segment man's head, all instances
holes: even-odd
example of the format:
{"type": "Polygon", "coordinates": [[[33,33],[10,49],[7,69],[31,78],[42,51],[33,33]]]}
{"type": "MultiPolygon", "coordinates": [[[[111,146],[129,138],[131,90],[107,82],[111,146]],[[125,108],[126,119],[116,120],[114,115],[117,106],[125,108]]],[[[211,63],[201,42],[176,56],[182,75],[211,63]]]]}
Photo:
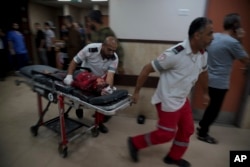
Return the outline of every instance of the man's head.
{"type": "Polygon", "coordinates": [[[41,29],[41,24],[37,22],[35,23],[34,24],[35,28],[37,29],[41,29]]]}
{"type": "Polygon", "coordinates": [[[88,23],[90,27],[90,29],[95,31],[97,29],[97,25],[101,25],[103,24],[102,19],[102,14],[100,10],[92,10],[88,15],[88,23]]]}
{"type": "Polygon", "coordinates": [[[244,31],[241,26],[241,23],[239,14],[235,13],[229,13],[231,14],[227,14],[224,18],[223,26],[224,30],[229,32],[232,36],[238,39],[244,36],[244,31]]]}
{"type": "Polygon", "coordinates": [[[106,37],[102,45],[101,54],[103,58],[113,58],[114,56],[114,54],[117,48],[117,41],[115,37],[109,36],[107,37],[106,37]]]}
{"type": "Polygon", "coordinates": [[[19,24],[15,22],[13,23],[12,24],[12,29],[14,30],[18,30],[19,28],[19,24]]]}
{"type": "Polygon", "coordinates": [[[191,41],[191,46],[193,43],[193,47],[196,47],[191,49],[194,49],[199,50],[204,49],[212,42],[213,38],[213,30],[212,21],[205,17],[199,17],[192,21],[192,22],[190,25],[188,33],[190,41],[191,41]]]}
{"type": "Polygon", "coordinates": [[[69,28],[72,26],[74,21],[72,16],[70,15],[66,15],[65,17],[64,15],[64,20],[63,21],[64,25],[65,25],[69,28]]]}
{"type": "Polygon", "coordinates": [[[53,24],[54,23],[50,21],[46,21],[44,24],[44,28],[47,29],[55,29],[55,28],[53,24]]]}
{"type": "Polygon", "coordinates": [[[231,14],[227,14],[224,18],[224,21],[223,26],[224,30],[234,30],[234,31],[241,27],[240,20],[240,16],[236,13],[229,13],[231,14]]]}

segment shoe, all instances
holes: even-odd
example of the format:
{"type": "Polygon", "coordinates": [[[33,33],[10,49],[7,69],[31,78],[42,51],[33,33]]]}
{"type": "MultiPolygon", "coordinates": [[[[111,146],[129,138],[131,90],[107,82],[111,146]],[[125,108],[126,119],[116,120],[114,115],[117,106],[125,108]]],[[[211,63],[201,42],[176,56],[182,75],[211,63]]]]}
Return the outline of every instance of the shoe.
{"type": "Polygon", "coordinates": [[[109,116],[105,115],[104,118],[103,122],[105,123],[109,121],[112,117],[113,116],[109,116]]]}
{"type": "Polygon", "coordinates": [[[205,142],[212,144],[217,144],[218,142],[216,139],[208,135],[207,135],[204,137],[198,135],[197,138],[198,139],[205,142]]]}
{"type": "Polygon", "coordinates": [[[138,162],[138,151],[135,147],[132,141],[132,138],[130,137],[128,137],[127,141],[128,145],[129,153],[131,157],[134,162],[138,162]]]}
{"type": "Polygon", "coordinates": [[[76,111],[76,116],[79,118],[83,118],[83,110],[81,109],[76,109],[75,113],[76,111]]]}
{"type": "Polygon", "coordinates": [[[168,156],[167,156],[162,160],[167,164],[172,164],[176,165],[180,167],[191,167],[191,164],[187,161],[183,159],[177,160],[175,160],[168,156]]]}
{"type": "Polygon", "coordinates": [[[101,125],[100,123],[98,128],[101,133],[108,133],[108,129],[105,125],[101,123],[101,125]]]}

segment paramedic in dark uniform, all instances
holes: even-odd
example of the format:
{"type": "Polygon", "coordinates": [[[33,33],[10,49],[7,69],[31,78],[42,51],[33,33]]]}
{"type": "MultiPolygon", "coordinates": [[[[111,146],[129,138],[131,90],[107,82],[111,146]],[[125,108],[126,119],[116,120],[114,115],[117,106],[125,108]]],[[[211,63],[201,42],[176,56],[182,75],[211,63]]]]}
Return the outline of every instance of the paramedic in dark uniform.
{"type": "Polygon", "coordinates": [[[185,40],[177,45],[170,48],[165,51],[156,59],[144,66],[138,78],[132,99],[135,104],[138,100],[140,90],[150,73],[155,72],[159,72],[160,76],[157,88],[153,96],[151,101],[156,107],[159,119],[157,125],[157,129],[151,132],[128,138],[128,147],[130,156],[134,162],[138,162],[138,151],[142,149],[153,145],[162,144],[171,141],[173,138],[173,143],[171,148],[164,158],[163,161],[168,164],[173,164],[182,167],[187,167],[191,166],[190,163],[182,158],[188,147],[190,137],[194,131],[194,124],[192,116],[192,113],[189,101],[187,97],[189,94],[191,89],[198,79],[201,81],[204,92],[204,102],[208,103],[209,101],[207,81],[208,81],[207,72],[207,53],[205,49],[211,42],[213,38],[213,29],[211,20],[204,17],[200,17],[193,20],[188,30],[189,39],[185,40]]]}
{"type": "MultiPolygon", "coordinates": [[[[66,78],[64,79],[64,83],[70,86],[73,81],[73,77],[72,75],[79,63],[82,67],[86,67],[89,68],[94,75],[105,78],[106,83],[110,85],[111,89],[113,86],[114,75],[117,69],[118,63],[118,57],[116,53],[115,52],[117,48],[117,42],[116,38],[109,36],[110,37],[106,37],[103,43],[93,43],[89,44],[82,49],[77,54],[73,59],[70,64],[68,68],[68,72],[66,78]]],[[[108,131],[107,127],[105,127],[102,123],[100,124],[99,125],[99,130],[103,133],[107,133],[108,131]]],[[[95,113],[100,115],[101,115],[101,119],[104,120],[105,116],[99,113],[95,113]]],[[[108,90],[107,94],[110,93],[108,90]]]]}

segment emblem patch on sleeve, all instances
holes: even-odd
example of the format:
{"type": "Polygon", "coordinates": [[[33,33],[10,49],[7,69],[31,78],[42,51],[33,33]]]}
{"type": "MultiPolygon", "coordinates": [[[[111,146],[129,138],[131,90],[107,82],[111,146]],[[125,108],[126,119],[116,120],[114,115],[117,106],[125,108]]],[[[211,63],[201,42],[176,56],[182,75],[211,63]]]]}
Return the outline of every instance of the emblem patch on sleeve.
{"type": "Polygon", "coordinates": [[[175,54],[177,54],[183,50],[184,50],[184,47],[181,45],[179,45],[172,49],[172,50],[175,54]]]}
{"type": "Polygon", "coordinates": [[[166,55],[165,54],[161,54],[161,55],[157,57],[158,62],[159,61],[163,61],[165,59],[166,55]]]}
{"type": "Polygon", "coordinates": [[[98,48],[97,47],[95,48],[89,48],[89,52],[98,52],[98,48]]]}

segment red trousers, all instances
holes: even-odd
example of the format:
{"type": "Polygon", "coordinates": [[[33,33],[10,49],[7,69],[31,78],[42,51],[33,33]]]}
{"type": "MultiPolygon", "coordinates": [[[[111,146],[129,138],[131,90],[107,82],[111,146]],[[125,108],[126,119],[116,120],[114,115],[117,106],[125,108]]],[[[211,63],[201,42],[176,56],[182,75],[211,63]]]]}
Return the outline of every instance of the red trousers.
{"type": "Polygon", "coordinates": [[[159,118],[157,128],[156,130],[148,133],[132,137],[132,141],[135,147],[139,150],[148,147],[148,146],[160,144],[168,142],[173,139],[173,143],[171,148],[168,154],[168,156],[175,160],[179,160],[184,154],[188,147],[190,137],[194,132],[194,125],[191,108],[190,105],[189,100],[187,99],[184,105],[178,110],[174,112],[170,112],[162,111],[161,107],[161,103],[155,105],[158,112],[158,116],[159,118]]]}

